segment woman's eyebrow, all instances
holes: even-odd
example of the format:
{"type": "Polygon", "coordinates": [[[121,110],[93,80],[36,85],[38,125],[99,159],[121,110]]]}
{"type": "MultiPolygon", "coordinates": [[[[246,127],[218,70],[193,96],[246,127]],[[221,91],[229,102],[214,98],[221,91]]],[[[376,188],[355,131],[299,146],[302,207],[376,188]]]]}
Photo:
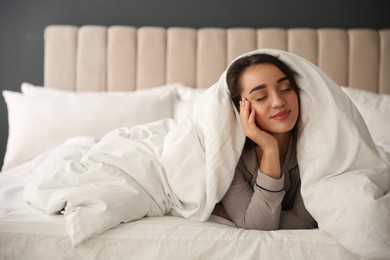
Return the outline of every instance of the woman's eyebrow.
{"type": "Polygon", "coordinates": [[[285,77],[283,77],[278,80],[277,79],[277,83],[279,83],[283,81],[288,80],[287,76],[286,75],[285,77]]]}
{"type": "Polygon", "coordinates": [[[261,84],[261,85],[255,87],[250,90],[249,94],[250,94],[255,91],[261,89],[265,88],[267,86],[265,84],[261,84]]]}
{"type": "MultiPolygon", "coordinates": [[[[250,90],[249,94],[250,94],[255,91],[258,90],[265,88],[266,86],[265,84],[261,84],[261,85],[255,87],[250,90]]],[[[278,83],[278,84],[286,80],[288,80],[288,77],[286,76],[284,77],[283,77],[277,80],[276,83],[278,83]]]]}

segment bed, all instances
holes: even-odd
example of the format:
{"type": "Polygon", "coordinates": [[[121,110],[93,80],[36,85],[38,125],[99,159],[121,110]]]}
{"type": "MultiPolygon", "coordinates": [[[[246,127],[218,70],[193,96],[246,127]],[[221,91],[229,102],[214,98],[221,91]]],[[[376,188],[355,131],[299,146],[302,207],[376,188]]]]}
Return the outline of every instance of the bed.
{"type": "Polygon", "coordinates": [[[67,142],[87,147],[113,129],[124,125],[133,126],[169,117],[178,121],[184,118],[186,112],[197,97],[216,82],[228,63],[238,56],[252,50],[266,48],[285,50],[299,55],[317,65],[337,83],[354,103],[363,117],[373,139],[385,158],[390,154],[390,129],[388,117],[390,104],[390,30],[324,28],[320,29],[304,28],[283,29],[279,28],[200,28],[175,28],[115,26],[84,26],[52,25],[45,29],[44,88],[25,83],[21,87],[22,93],[3,93],[7,103],[9,114],[9,137],[6,155],[0,178],[0,259],[7,259],[344,259],[361,259],[356,254],[347,249],[331,236],[320,229],[298,230],[259,231],[238,229],[230,221],[213,215],[206,221],[191,220],[168,214],[162,217],[147,217],[139,220],[121,224],[74,247],[67,234],[65,221],[62,215],[47,214],[27,203],[23,196],[23,188],[34,165],[34,159],[47,151],[67,142]]]}

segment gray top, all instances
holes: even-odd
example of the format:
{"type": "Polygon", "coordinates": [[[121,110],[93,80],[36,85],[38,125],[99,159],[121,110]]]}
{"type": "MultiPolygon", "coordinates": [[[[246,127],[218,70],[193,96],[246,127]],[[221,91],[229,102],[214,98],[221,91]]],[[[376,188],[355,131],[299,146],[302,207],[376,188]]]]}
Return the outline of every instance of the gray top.
{"type": "Polygon", "coordinates": [[[308,229],[317,227],[317,223],[305,208],[300,191],[301,182],[300,181],[299,170],[296,158],[295,145],[290,144],[285,160],[282,166],[282,177],[279,179],[275,179],[268,176],[259,171],[259,165],[255,149],[249,150],[244,150],[237,166],[231,186],[223,198],[222,203],[227,213],[233,222],[239,227],[247,229],[265,230],[288,229],[308,229]]]}

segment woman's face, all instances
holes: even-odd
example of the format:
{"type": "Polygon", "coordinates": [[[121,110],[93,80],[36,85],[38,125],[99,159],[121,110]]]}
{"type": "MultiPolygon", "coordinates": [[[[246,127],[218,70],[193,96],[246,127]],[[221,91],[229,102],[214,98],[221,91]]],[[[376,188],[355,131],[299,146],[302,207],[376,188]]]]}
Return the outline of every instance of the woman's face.
{"type": "Polygon", "coordinates": [[[282,71],[277,67],[269,62],[248,67],[241,75],[240,82],[243,89],[241,95],[242,97],[247,99],[251,103],[251,108],[255,109],[256,123],[261,129],[271,133],[284,133],[292,130],[296,123],[299,113],[298,95],[293,89],[290,82],[282,71]]]}

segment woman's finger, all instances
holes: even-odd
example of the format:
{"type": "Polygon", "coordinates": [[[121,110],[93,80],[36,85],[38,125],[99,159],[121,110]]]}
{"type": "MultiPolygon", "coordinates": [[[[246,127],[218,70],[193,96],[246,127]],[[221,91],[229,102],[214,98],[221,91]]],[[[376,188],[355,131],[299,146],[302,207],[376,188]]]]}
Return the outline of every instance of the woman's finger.
{"type": "Polygon", "coordinates": [[[248,120],[248,114],[247,109],[248,105],[248,101],[247,101],[243,98],[241,102],[240,111],[240,113],[241,121],[247,123],[246,121],[248,120]]]}
{"type": "Polygon", "coordinates": [[[255,111],[256,110],[252,109],[248,119],[248,123],[251,124],[253,124],[255,121],[255,111]]]}
{"type": "Polygon", "coordinates": [[[247,100],[245,100],[244,110],[244,114],[247,119],[249,119],[250,114],[251,106],[250,102],[247,100]]]}
{"type": "Polygon", "coordinates": [[[243,98],[242,102],[240,103],[242,104],[241,121],[245,135],[251,138],[251,136],[254,136],[256,132],[255,116],[255,112],[254,109],[251,109],[250,102],[243,98]]]}

